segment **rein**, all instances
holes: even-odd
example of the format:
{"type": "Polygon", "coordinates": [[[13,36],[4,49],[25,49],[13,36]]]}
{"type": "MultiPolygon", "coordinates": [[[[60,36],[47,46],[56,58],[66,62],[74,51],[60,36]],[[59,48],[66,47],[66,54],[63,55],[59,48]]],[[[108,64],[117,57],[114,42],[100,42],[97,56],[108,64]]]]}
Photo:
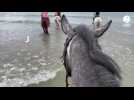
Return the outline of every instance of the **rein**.
{"type": "Polygon", "coordinates": [[[66,71],[66,87],[68,87],[69,86],[68,81],[68,77],[71,76],[71,70],[68,65],[67,58],[67,47],[68,47],[70,42],[73,38],[73,37],[77,35],[76,32],[72,32],[74,33],[68,35],[68,37],[67,37],[65,42],[64,45],[64,49],[63,54],[61,58],[66,71]]]}
{"type": "Polygon", "coordinates": [[[67,47],[68,47],[70,42],[73,38],[76,34],[77,35],[74,31],[74,34],[69,34],[69,35],[66,39],[65,43],[64,44],[64,49],[62,57],[61,56],[63,64],[65,67],[65,68],[69,67],[67,65],[66,59],[67,53],[67,47]]]}

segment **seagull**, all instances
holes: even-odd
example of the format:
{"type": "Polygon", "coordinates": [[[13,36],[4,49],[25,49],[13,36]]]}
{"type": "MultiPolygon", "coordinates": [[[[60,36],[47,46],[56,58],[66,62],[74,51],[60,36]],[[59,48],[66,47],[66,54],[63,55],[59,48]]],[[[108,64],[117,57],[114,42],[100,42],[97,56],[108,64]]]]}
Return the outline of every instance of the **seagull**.
{"type": "Polygon", "coordinates": [[[30,36],[28,35],[26,40],[25,43],[29,43],[30,41],[30,36]]]}

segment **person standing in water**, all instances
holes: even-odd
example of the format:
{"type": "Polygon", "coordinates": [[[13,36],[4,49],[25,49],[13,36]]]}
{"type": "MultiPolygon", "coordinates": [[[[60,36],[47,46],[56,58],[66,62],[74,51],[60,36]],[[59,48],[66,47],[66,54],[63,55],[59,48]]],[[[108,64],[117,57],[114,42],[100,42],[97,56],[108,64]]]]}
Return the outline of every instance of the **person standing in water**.
{"type": "Polygon", "coordinates": [[[60,12],[56,12],[55,14],[55,18],[56,28],[57,30],[60,29],[61,16],[61,13],[60,12]]]}
{"type": "Polygon", "coordinates": [[[102,22],[102,18],[100,16],[100,12],[96,12],[94,17],[93,18],[93,24],[95,29],[100,28],[102,22]]]}
{"type": "Polygon", "coordinates": [[[49,34],[48,29],[50,25],[50,20],[48,14],[48,12],[43,12],[41,15],[41,23],[44,33],[49,34]]]}
{"type": "Polygon", "coordinates": [[[61,19],[61,12],[57,12],[57,14],[61,19]]]}

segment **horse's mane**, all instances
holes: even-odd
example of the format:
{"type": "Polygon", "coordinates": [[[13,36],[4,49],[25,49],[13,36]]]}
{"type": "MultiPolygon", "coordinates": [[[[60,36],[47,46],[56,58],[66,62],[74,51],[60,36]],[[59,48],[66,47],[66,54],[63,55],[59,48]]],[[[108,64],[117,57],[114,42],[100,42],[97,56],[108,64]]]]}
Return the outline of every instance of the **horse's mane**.
{"type": "Polygon", "coordinates": [[[118,77],[120,79],[121,79],[120,70],[119,66],[118,66],[114,60],[110,57],[103,53],[98,43],[97,43],[93,33],[86,25],[81,25],[77,26],[74,30],[79,36],[80,37],[86,42],[88,49],[89,53],[89,57],[90,57],[92,61],[99,65],[103,66],[110,72],[114,75],[118,77]]]}

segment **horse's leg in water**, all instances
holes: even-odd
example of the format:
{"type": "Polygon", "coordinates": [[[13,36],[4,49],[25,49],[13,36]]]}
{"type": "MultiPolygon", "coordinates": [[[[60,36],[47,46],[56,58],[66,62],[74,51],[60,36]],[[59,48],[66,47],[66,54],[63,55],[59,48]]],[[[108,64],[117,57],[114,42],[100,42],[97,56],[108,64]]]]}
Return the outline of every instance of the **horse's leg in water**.
{"type": "Polygon", "coordinates": [[[45,33],[48,34],[49,34],[48,31],[48,26],[46,22],[44,24],[45,33]]]}
{"type": "Polygon", "coordinates": [[[69,77],[67,73],[66,75],[66,87],[68,87],[69,86],[68,81],[68,77],[69,77]]]}
{"type": "Polygon", "coordinates": [[[56,28],[58,31],[58,26],[57,19],[55,19],[56,28]]]}
{"type": "Polygon", "coordinates": [[[61,20],[57,19],[58,29],[60,29],[60,21],[61,20]]]}
{"type": "Polygon", "coordinates": [[[43,30],[45,34],[46,32],[46,30],[44,26],[43,25],[43,30]]]}
{"type": "Polygon", "coordinates": [[[48,31],[48,26],[46,26],[46,33],[49,34],[48,31]]]}
{"type": "Polygon", "coordinates": [[[60,29],[59,20],[57,19],[55,19],[56,27],[57,31],[58,30],[60,29]]]}
{"type": "Polygon", "coordinates": [[[45,34],[46,33],[45,22],[46,21],[42,21],[41,25],[42,23],[42,27],[45,34]]]}

